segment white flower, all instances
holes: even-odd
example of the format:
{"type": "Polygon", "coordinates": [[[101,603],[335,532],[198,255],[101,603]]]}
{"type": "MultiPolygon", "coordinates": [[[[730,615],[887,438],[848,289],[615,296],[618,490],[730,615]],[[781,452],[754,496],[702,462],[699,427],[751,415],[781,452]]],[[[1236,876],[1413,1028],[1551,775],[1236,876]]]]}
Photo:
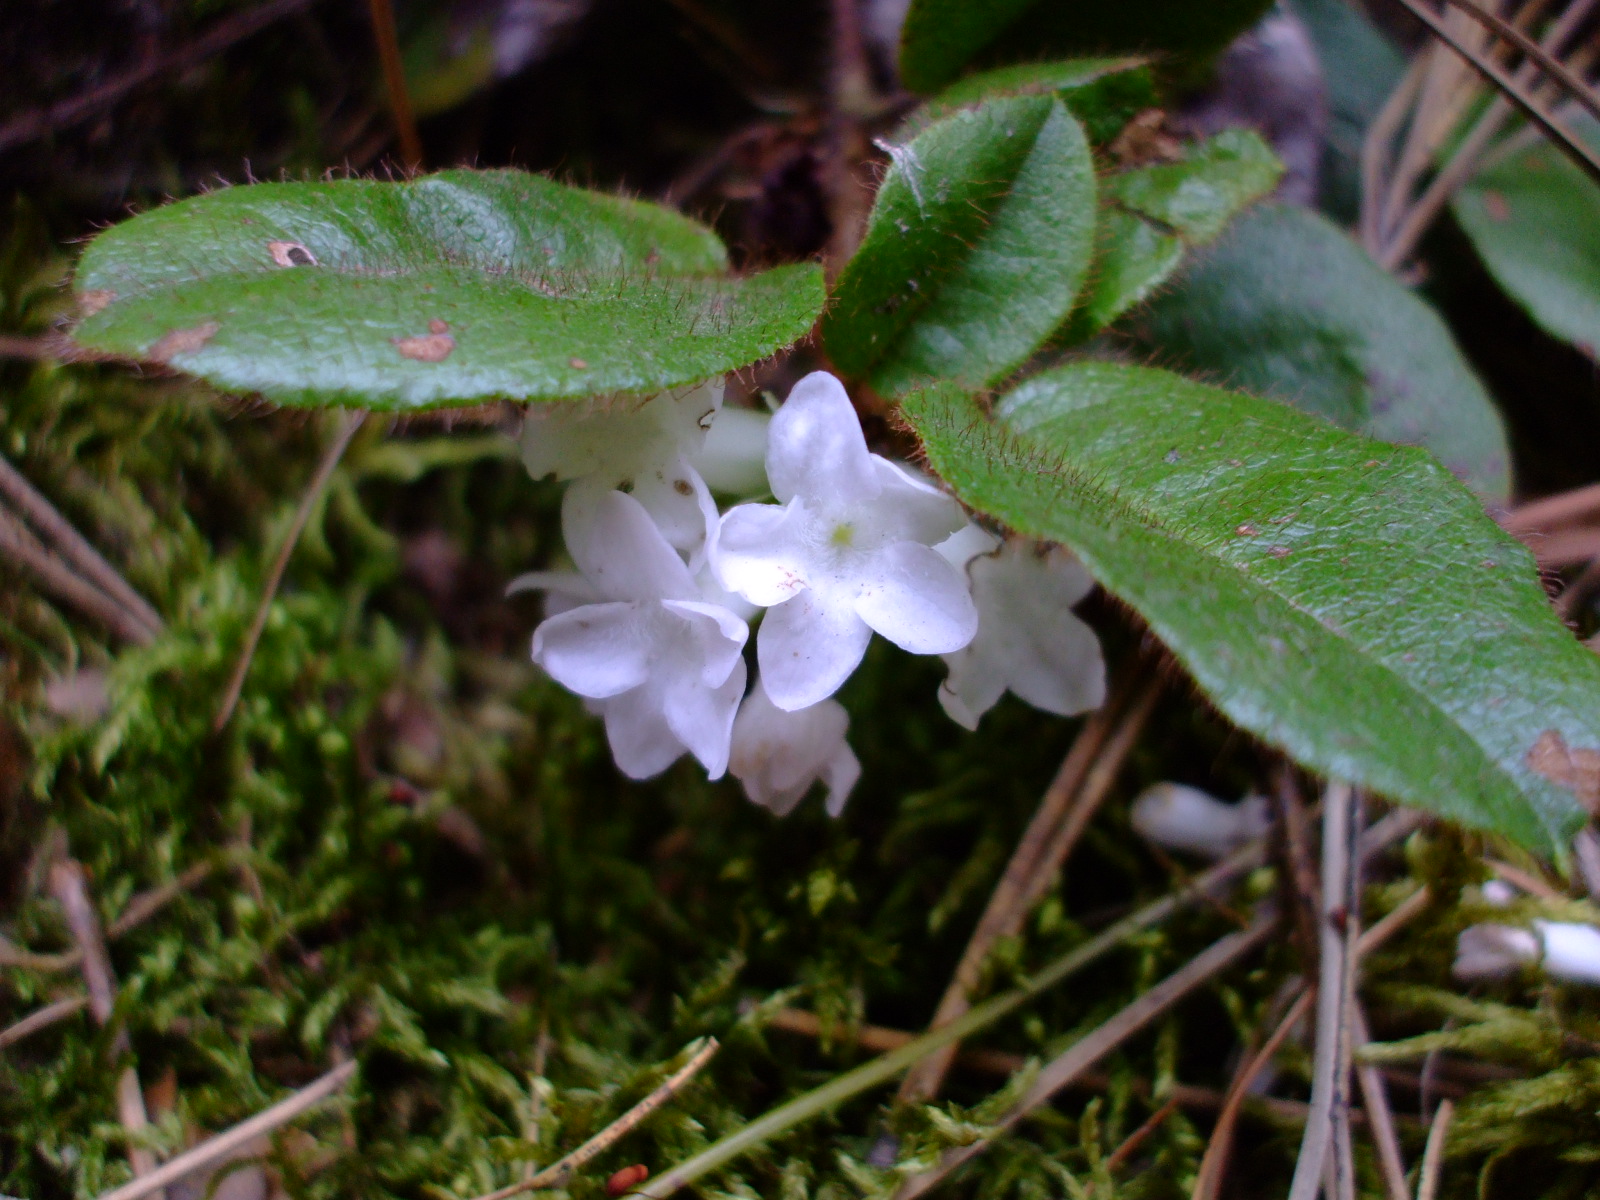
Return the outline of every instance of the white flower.
{"type": "Polygon", "coordinates": [[[551,588],[551,599],[565,609],[537,626],[533,641],[533,660],[570,691],[599,703],[616,763],[625,774],[640,779],[656,775],[688,750],[715,779],[726,770],[733,719],[747,679],[741,652],[749,633],[745,621],[722,606],[705,602],[685,563],[663,537],[641,504],[631,496],[585,483],[570,488],[563,502],[562,521],[567,548],[596,602],[582,603],[574,585],[551,588]]]}
{"type": "Polygon", "coordinates": [[[725,515],[710,560],[724,587],[758,605],[771,606],[761,625],[757,649],[762,679],[773,704],[787,712],[807,707],[831,696],[858,665],[874,630],[911,653],[943,654],[966,646],[976,632],[977,615],[963,574],[930,548],[963,526],[965,519],[956,501],[868,451],[858,420],[841,383],[818,371],[801,380],[770,424],[766,466],[771,489],[781,505],[741,504],[725,515]]]}
{"type": "Polygon", "coordinates": [[[979,617],[976,637],[964,648],[944,656],[950,672],[937,693],[945,712],[961,726],[974,731],[982,715],[1008,690],[1037,709],[1066,717],[1098,707],[1105,699],[1105,666],[1094,631],[1069,610],[1093,588],[1092,577],[1068,551],[1013,538],[1000,547],[997,538],[970,524],[935,549],[968,574],[979,617]]]}
{"type": "Polygon", "coordinates": [[[1470,927],[1460,933],[1452,972],[1463,981],[1479,981],[1507,977],[1524,966],[1537,963],[1549,977],[1575,983],[1600,985],[1600,929],[1588,924],[1534,920],[1532,931],[1502,924],[1481,924],[1470,927]]]}
{"type": "Polygon", "coordinates": [[[744,408],[723,408],[716,415],[701,447],[689,455],[690,462],[713,491],[732,496],[755,496],[766,492],[768,488],[765,466],[768,432],[771,421],[770,414],[744,408]]]}
{"type": "Polygon", "coordinates": [[[802,709],[787,712],[773,704],[758,677],[755,687],[743,703],[734,722],[729,770],[741,783],[748,798],[782,817],[791,812],[818,779],[827,785],[826,812],[838,817],[861,773],[860,763],[846,741],[848,715],[838,702],[828,699],[802,709]]]}
{"type": "Polygon", "coordinates": [[[1221,859],[1247,843],[1265,835],[1270,823],[1267,800],[1260,796],[1248,796],[1237,804],[1228,804],[1199,789],[1171,782],[1160,782],[1145,789],[1132,803],[1130,817],[1133,827],[1148,840],[1168,850],[1189,853],[1211,860],[1221,859]]]}
{"type": "Polygon", "coordinates": [[[690,459],[703,451],[707,431],[721,406],[724,383],[719,379],[691,388],[661,394],[642,402],[630,397],[610,397],[590,405],[568,404],[529,405],[525,412],[521,456],[534,479],[553,474],[560,480],[582,479],[610,488],[627,488],[653,517],[670,544],[686,553],[700,548],[705,536],[708,510],[714,521],[714,505],[690,459]]]}

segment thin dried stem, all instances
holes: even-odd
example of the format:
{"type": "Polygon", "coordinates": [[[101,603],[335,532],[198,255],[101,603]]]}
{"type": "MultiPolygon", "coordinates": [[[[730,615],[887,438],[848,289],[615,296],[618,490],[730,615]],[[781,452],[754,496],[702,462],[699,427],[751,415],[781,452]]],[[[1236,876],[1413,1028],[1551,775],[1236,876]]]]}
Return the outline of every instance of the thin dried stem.
{"type": "Polygon", "coordinates": [[[955,1170],[976,1157],[1088,1069],[1198,987],[1217,976],[1263,945],[1279,927],[1276,914],[1269,911],[1259,915],[1249,929],[1224,936],[1174,973],[1161,981],[1042,1068],[1035,1082],[1022,1099],[979,1140],[945,1153],[935,1167],[906,1181],[894,1200],[911,1200],[928,1192],[955,1170]]]}
{"type": "Polygon", "coordinates": [[[26,1016],[0,1032],[0,1050],[73,1016],[88,1006],[88,996],[75,996],[56,1001],[26,1016]]]}
{"type": "Polygon", "coordinates": [[[1548,496],[1520,505],[1506,513],[1500,520],[1501,527],[1514,535],[1537,532],[1549,532],[1559,527],[1586,520],[1600,514],[1600,482],[1548,496]]]}
{"type": "Polygon", "coordinates": [[[367,0],[389,104],[400,146],[402,161],[407,170],[416,171],[423,166],[423,153],[412,104],[406,82],[396,23],[391,0],[367,0]]]}
{"type": "MultiPolygon", "coordinates": [[[[103,1027],[110,1022],[115,1004],[117,986],[98,915],[88,892],[85,872],[78,862],[66,858],[51,865],[48,879],[49,890],[63,910],[63,914],[81,953],[80,967],[87,990],[87,1005],[96,1022],[103,1027]]],[[[118,1117],[130,1140],[128,1156],[135,1177],[149,1176],[156,1168],[152,1151],[136,1142],[149,1123],[137,1070],[130,1065],[120,1073],[117,1083],[118,1117]]],[[[126,1031],[118,1029],[112,1041],[112,1056],[122,1058],[130,1049],[126,1031]]]]}
{"type": "Polygon", "coordinates": [[[1568,95],[1593,116],[1600,120],[1600,100],[1591,93],[1585,81],[1570,70],[1544,47],[1531,39],[1517,27],[1472,0],[1444,0],[1445,3],[1465,13],[1488,28],[1499,37],[1510,42],[1525,55],[1530,65],[1535,65],[1563,88],[1568,95]]]}
{"type": "Polygon", "coordinates": [[[665,1104],[707,1064],[717,1051],[719,1043],[713,1038],[706,1038],[683,1065],[647,1096],[599,1133],[551,1166],[531,1177],[482,1196],[477,1200],[504,1200],[527,1191],[548,1189],[562,1186],[570,1176],[585,1164],[604,1152],[665,1104]]]}
{"type": "Polygon", "coordinates": [[[266,624],[270,609],[296,545],[337,466],[366,416],[364,410],[345,414],[333,440],[325,452],[295,513],[290,527],[269,572],[263,595],[256,612],[243,649],[230,679],[213,725],[215,732],[226,726],[239,700],[250,665],[266,624]]]}
{"type": "Polygon", "coordinates": [[[4,456],[0,456],[0,492],[74,570],[127,609],[134,619],[147,627],[152,636],[162,632],[164,623],[159,614],[126,580],[77,530],[4,456]]]}
{"type": "Polygon", "coordinates": [[[207,33],[169,54],[151,58],[111,78],[87,92],[37,109],[26,111],[0,127],[0,152],[79,124],[116,105],[125,94],[168,73],[181,74],[284,17],[308,7],[313,0],[272,0],[218,22],[207,33]]]}
{"type": "Polygon", "coordinates": [[[1323,1183],[1324,1167],[1336,1139],[1335,1113],[1346,1095],[1347,1077],[1341,1077],[1348,1041],[1348,1012],[1347,941],[1343,931],[1350,914],[1349,892],[1352,876],[1353,792],[1347,783],[1332,782],[1323,797],[1323,821],[1316,1036],[1310,1116],[1305,1129],[1288,1200],[1314,1200],[1323,1183]]]}
{"type": "Polygon", "coordinates": [[[1278,1025],[1260,1048],[1239,1071],[1230,1086],[1200,1165],[1190,1200],[1211,1200],[1216,1195],[1225,1174],[1234,1130],[1243,1104],[1254,1081],[1274,1057],[1284,1041],[1308,1012],[1313,995],[1303,987],[1278,1025]]]}
{"type": "Polygon", "coordinates": [[[1442,1168],[1444,1147],[1448,1136],[1448,1130],[1454,1114],[1454,1104],[1450,1099],[1441,1100],[1430,1127],[1421,1168],[1416,1200],[1435,1200],[1442,1168]]]}
{"type": "MultiPolygon", "coordinates": [[[[1395,1128],[1393,1113],[1381,1073],[1373,1064],[1361,1062],[1358,1058],[1355,1069],[1384,1184],[1387,1200],[1410,1200],[1404,1162],[1395,1128]]],[[[1353,1043],[1357,1049],[1371,1042],[1370,1029],[1362,1006],[1357,1002],[1351,1009],[1353,1043]]],[[[1418,895],[1426,894],[1424,888],[1418,895]]]]}
{"type": "Polygon", "coordinates": [[[1361,232],[1363,245],[1375,259],[1379,256],[1389,224],[1383,173],[1392,144],[1419,92],[1427,71],[1428,55],[1418,55],[1412,62],[1400,81],[1368,128],[1363,141],[1361,159],[1362,196],[1361,209],[1361,232]]]}
{"type": "Polygon", "coordinates": [[[97,1200],[139,1200],[204,1169],[233,1158],[241,1148],[291,1121],[322,1102],[345,1085],[357,1072],[357,1063],[347,1062],[336,1067],[305,1087],[260,1113],[205,1141],[167,1162],[150,1174],[101,1195],[97,1200]]]}
{"type": "Polygon", "coordinates": [[[55,555],[15,516],[7,509],[0,507],[0,554],[30,575],[41,588],[97,620],[122,641],[137,645],[148,645],[154,638],[153,632],[113,597],[76,573],[55,555]]]}
{"type": "Polygon", "coordinates": [[[1107,1173],[1112,1173],[1120,1169],[1180,1106],[1179,1100],[1174,1095],[1170,1097],[1136,1129],[1105,1159],[1103,1166],[1107,1173]]]}
{"type": "MultiPolygon", "coordinates": [[[[1109,702],[1087,719],[1048,788],[995,888],[935,1012],[930,1029],[946,1024],[968,1011],[994,945],[1020,931],[1028,915],[1058,871],[1108,793],[1109,788],[1145,722],[1160,688],[1142,668],[1109,702]]],[[[954,1044],[916,1066],[904,1079],[896,1097],[899,1104],[923,1103],[938,1093],[958,1047],[954,1044]]]]}

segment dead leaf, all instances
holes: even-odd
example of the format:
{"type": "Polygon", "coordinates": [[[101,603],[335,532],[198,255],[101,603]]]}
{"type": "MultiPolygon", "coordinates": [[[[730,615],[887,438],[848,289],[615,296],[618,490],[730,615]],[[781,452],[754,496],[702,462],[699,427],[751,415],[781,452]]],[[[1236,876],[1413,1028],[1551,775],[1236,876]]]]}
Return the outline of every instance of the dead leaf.
{"type": "Polygon", "coordinates": [[[456,344],[453,337],[445,333],[431,333],[423,336],[393,339],[393,343],[403,357],[423,362],[436,363],[444,361],[454,349],[456,344]]]}
{"type": "Polygon", "coordinates": [[[1530,770],[1571,791],[1585,808],[1593,814],[1600,810],[1600,750],[1569,747],[1556,729],[1546,729],[1526,754],[1525,763],[1530,770]]]}
{"type": "Polygon", "coordinates": [[[155,342],[145,356],[153,362],[166,363],[178,354],[191,354],[200,350],[219,331],[220,325],[214,321],[209,321],[195,327],[170,331],[155,342]]]}

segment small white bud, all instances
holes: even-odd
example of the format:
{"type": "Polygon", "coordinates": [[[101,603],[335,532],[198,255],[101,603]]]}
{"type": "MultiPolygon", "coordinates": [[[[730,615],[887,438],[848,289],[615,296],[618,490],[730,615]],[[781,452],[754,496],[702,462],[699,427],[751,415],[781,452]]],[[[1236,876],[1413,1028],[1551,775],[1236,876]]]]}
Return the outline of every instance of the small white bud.
{"type": "Polygon", "coordinates": [[[1539,939],[1531,931],[1501,924],[1479,924],[1463,930],[1458,938],[1456,957],[1452,967],[1453,974],[1462,981],[1473,982],[1504,978],[1539,959],[1540,953],[1539,939]]]}
{"type": "Polygon", "coordinates": [[[1228,804],[1196,788],[1170,782],[1161,782],[1147,788],[1134,800],[1131,811],[1131,821],[1135,829],[1148,840],[1164,849],[1192,854],[1208,859],[1220,859],[1247,843],[1264,835],[1271,822],[1265,797],[1249,796],[1237,804],[1228,804]]]}
{"type": "Polygon", "coordinates": [[[1587,924],[1544,921],[1534,921],[1543,945],[1543,969],[1551,977],[1575,983],[1600,984],[1600,929],[1587,924]]]}

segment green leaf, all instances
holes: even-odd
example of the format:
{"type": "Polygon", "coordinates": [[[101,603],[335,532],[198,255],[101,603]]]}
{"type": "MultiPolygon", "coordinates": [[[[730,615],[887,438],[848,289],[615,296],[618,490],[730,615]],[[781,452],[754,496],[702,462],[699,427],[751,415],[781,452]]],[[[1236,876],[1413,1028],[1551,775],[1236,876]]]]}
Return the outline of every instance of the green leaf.
{"type": "Polygon", "coordinates": [[[1288,402],[1349,429],[1389,441],[1426,447],[1487,501],[1504,501],[1509,489],[1509,455],[1501,417],[1436,312],[1375,264],[1355,242],[1323,218],[1297,207],[1267,203],[1246,214],[1185,269],[1175,286],[1140,312],[1129,330],[1142,345],[1175,366],[1288,402]]]}
{"type": "Polygon", "coordinates": [[[1425,453],[1351,435],[1275,402],[1200,385],[1165,371],[1090,362],[1037,375],[1003,399],[991,424],[973,400],[949,385],[914,393],[903,405],[935,469],[967,503],[1029,535],[1062,542],[1076,551],[1101,583],[1140,613],[1226,716],[1315,769],[1542,850],[1556,849],[1586,815],[1573,784],[1590,804],[1600,797],[1600,659],[1575,641],[1550,610],[1529,553],[1485,516],[1478,502],[1425,453]]]}
{"type": "Polygon", "coordinates": [[[88,314],[74,334],[89,349],[170,364],[228,391],[257,392],[281,404],[406,409],[504,398],[546,400],[678,386],[748,364],[805,335],[824,302],[820,274],[812,265],[784,267],[742,280],[727,277],[725,249],[710,230],[657,206],[567,187],[521,172],[458,170],[399,184],[360,180],[233,187],[144,213],[100,235],[83,255],[74,285],[88,314]]]}
{"type": "Polygon", "coordinates": [[[1270,6],[1270,0],[1213,0],[1205,4],[1187,0],[967,0],[912,0],[901,35],[900,66],[903,81],[911,90],[928,95],[951,83],[972,60],[995,64],[1037,61],[1041,58],[1136,52],[1174,52],[1195,60],[1222,48],[1233,36],[1253,24],[1270,6]]]}
{"type": "Polygon", "coordinates": [[[1065,339],[1068,343],[1084,340],[1151,295],[1170,278],[1192,248],[1214,239],[1241,210],[1272,192],[1284,172],[1282,163],[1256,132],[1231,129],[1188,148],[1183,162],[1133,169],[1105,180],[1108,204],[1103,208],[1090,287],[1065,339]]]}
{"type": "Polygon", "coordinates": [[[1026,96],[991,101],[974,110],[959,111],[892,151],[894,163],[877,196],[862,244],[839,278],[823,330],[828,352],[843,373],[865,378],[879,391],[890,395],[933,378],[957,379],[976,386],[1003,376],[1023,362],[1070,313],[1089,262],[1095,217],[1093,163],[1081,128],[1053,96],[1026,96]]]}
{"type": "Polygon", "coordinates": [[[1103,144],[1111,141],[1134,115],[1158,103],[1146,58],[1124,56],[1068,59],[1063,61],[1024,63],[967,76],[938,94],[913,115],[914,131],[961,108],[970,107],[1001,95],[1054,94],[1083,126],[1092,144],[1103,144]]]}
{"type": "MultiPolygon", "coordinates": [[[[1497,282],[1552,336],[1572,344],[1593,359],[1600,354],[1600,188],[1561,153],[1543,141],[1482,169],[1453,199],[1454,213],[1497,282]]],[[[1600,129],[1592,120],[1575,126],[1598,146],[1600,129]]]]}

